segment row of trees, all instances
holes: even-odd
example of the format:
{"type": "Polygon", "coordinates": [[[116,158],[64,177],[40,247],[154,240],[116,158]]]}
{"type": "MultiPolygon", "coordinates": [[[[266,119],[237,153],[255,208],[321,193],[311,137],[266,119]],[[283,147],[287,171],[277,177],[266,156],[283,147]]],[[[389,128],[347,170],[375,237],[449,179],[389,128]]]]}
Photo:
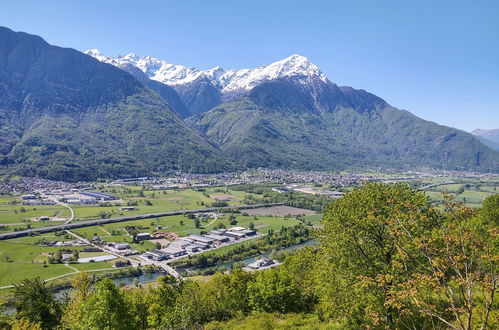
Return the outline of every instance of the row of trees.
{"type": "Polygon", "coordinates": [[[282,203],[288,206],[303,208],[320,212],[331,202],[331,198],[326,196],[311,195],[297,192],[290,192],[284,194],[272,191],[271,187],[259,184],[238,186],[233,187],[234,190],[238,190],[248,192],[242,202],[249,205],[253,204],[272,203],[282,203]]]}
{"type": "Polygon", "coordinates": [[[207,282],[178,281],[168,277],[160,278],[154,287],[146,289],[120,290],[109,280],[100,281],[91,290],[89,278],[82,274],[74,280],[74,292],[68,300],[57,301],[41,280],[27,280],[17,287],[15,297],[17,312],[12,323],[19,329],[28,324],[30,328],[107,329],[182,329],[210,327],[210,323],[219,325],[232,319],[238,319],[240,326],[260,313],[277,313],[294,317],[300,312],[305,320],[316,319],[323,324],[335,324],[344,328],[403,329],[495,329],[499,327],[499,313],[497,307],[497,282],[499,195],[489,197],[484,203],[482,209],[475,211],[449,199],[444,211],[434,210],[425,194],[402,184],[388,185],[370,183],[332,203],[326,210],[320,244],[303,249],[295,255],[286,258],[283,265],[274,269],[253,273],[235,270],[230,274],[215,274],[207,282]]]}

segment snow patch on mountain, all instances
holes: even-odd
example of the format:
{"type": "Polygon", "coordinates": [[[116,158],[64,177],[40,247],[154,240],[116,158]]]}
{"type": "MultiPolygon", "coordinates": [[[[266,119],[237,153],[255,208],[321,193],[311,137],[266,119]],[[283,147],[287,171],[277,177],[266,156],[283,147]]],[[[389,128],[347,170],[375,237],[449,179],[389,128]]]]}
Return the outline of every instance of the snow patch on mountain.
{"type": "Polygon", "coordinates": [[[131,64],[137,67],[146,74],[149,78],[171,86],[182,85],[204,78],[209,80],[224,93],[249,90],[262,82],[285,77],[302,77],[306,78],[315,77],[327,83],[327,78],[316,65],[310,62],[306,57],[296,54],[290,56],[284,59],[265,66],[261,66],[253,69],[239,69],[225,70],[218,66],[208,70],[202,70],[195,68],[172,64],[165,61],[150,56],[140,57],[134,54],[128,54],[124,56],[112,57],[102,54],[98,49],[92,49],[85,52],[88,55],[92,56],[100,61],[120,67],[131,64]]]}

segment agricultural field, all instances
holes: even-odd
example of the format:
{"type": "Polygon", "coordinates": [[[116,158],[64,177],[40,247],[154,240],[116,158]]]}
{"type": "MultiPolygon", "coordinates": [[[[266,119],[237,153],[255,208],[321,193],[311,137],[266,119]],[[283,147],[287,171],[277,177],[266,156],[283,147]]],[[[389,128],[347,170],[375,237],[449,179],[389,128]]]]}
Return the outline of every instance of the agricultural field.
{"type": "Polygon", "coordinates": [[[321,219],[322,221],[323,214],[313,214],[315,215],[310,215],[303,217],[303,218],[307,224],[309,223],[314,226],[322,226],[321,219]]]}
{"type": "Polygon", "coordinates": [[[85,220],[100,218],[104,213],[105,216],[114,217],[125,215],[130,215],[151,213],[189,209],[197,209],[211,207],[214,203],[222,201],[230,205],[240,205],[247,193],[243,192],[230,190],[223,188],[168,190],[147,190],[140,187],[115,187],[111,188],[102,188],[98,191],[109,193],[121,198],[124,202],[117,205],[113,202],[108,206],[95,206],[79,205],[73,207],[76,219],[85,220]],[[129,206],[134,207],[134,210],[128,211],[121,211],[120,207],[129,206]]]}
{"type": "MultiPolygon", "coordinates": [[[[109,193],[118,197],[122,200],[102,205],[70,205],[75,214],[75,220],[86,220],[170,211],[188,209],[197,209],[211,207],[217,203],[226,203],[226,205],[242,205],[245,197],[250,194],[244,192],[220,188],[169,190],[148,190],[141,187],[100,187],[98,191],[109,193]],[[135,209],[128,211],[119,210],[123,207],[132,207],[135,209]]],[[[22,205],[20,199],[15,196],[0,196],[0,233],[23,229],[36,228],[61,224],[70,217],[70,212],[67,208],[57,205],[22,205]],[[38,221],[41,216],[49,216],[51,221],[38,221]]]]}
{"type": "Polygon", "coordinates": [[[60,224],[64,222],[64,219],[70,216],[69,210],[63,207],[56,205],[21,205],[19,199],[13,196],[0,196],[0,232],[10,231],[14,228],[21,228],[26,229],[27,227],[34,228],[50,225],[60,224]],[[37,221],[40,216],[47,216],[51,218],[59,218],[61,221],[37,221]]]}
{"type": "Polygon", "coordinates": [[[433,187],[429,188],[426,193],[438,206],[444,199],[444,194],[447,193],[453,195],[456,201],[464,202],[468,206],[474,208],[480,207],[484,199],[490,196],[498,193],[498,189],[499,183],[491,181],[492,182],[484,182],[472,183],[470,182],[445,185],[433,187]]]}
{"type": "MultiPolygon", "coordinates": [[[[39,276],[44,279],[50,279],[58,276],[75,272],[75,270],[62,264],[50,264],[48,261],[51,254],[62,248],[54,247],[39,246],[34,244],[41,239],[60,241],[71,240],[74,238],[67,236],[57,236],[48,234],[38,236],[17,238],[8,240],[0,241],[0,286],[6,286],[17,283],[23,279],[29,277],[39,276]]],[[[80,270],[108,269],[112,267],[112,263],[106,262],[95,262],[97,263],[76,264],[70,266],[80,270]]],[[[66,247],[70,250],[80,250],[84,247],[66,247]]],[[[80,257],[91,256],[86,253],[81,253],[80,257]]]]}

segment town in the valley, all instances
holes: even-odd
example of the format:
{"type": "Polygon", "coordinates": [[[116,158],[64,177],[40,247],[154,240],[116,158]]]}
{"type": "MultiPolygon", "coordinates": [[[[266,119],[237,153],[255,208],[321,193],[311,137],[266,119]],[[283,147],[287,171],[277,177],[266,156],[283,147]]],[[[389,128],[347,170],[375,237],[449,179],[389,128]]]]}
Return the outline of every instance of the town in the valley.
{"type": "Polygon", "coordinates": [[[169,274],[178,278],[210,275],[217,271],[228,272],[237,267],[250,272],[279,266],[286,257],[304,245],[315,244],[315,230],[321,227],[322,210],[328,203],[367,181],[378,181],[386,183],[405,182],[426,191],[436,205],[443,200],[442,193],[452,193],[456,199],[472,207],[479,207],[484,198],[495,193],[499,182],[498,175],[463,172],[431,171],[348,173],[331,173],[260,169],[252,171],[208,175],[175,173],[168,177],[151,177],[129,178],[112,181],[71,183],[24,177],[6,178],[0,183],[0,287],[5,295],[28,274],[39,276],[60,288],[66,287],[72,276],[83,271],[98,277],[112,277],[119,283],[131,278],[144,284],[162,274],[169,274]]]}

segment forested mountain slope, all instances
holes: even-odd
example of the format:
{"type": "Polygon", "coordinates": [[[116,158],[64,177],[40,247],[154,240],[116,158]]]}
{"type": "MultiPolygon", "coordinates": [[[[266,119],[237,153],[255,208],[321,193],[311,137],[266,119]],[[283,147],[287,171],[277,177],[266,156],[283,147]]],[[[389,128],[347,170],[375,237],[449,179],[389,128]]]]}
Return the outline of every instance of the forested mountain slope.
{"type": "Polygon", "coordinates": [[[235,168],[219,151],[206,142],[177,116],[163,99],[142,84],[129,74],[111,65],[100,62],[76,50],[51,46],[38,36],[14,32],[6,28],[0,28],[0,162],[3,167],[23,175],[34,175],[63,180],[81,180],[133,176],[175,170],[202,172],[222,171],[235,168]]]}
{"type": "Polygon", "coordinates": [[[236,101],[220,105],[211,110],[188,119],[188,123],[199,130],[213,143],[219,146],[225,153],[241,162],[244,166],[255,167],[259,166],[322,170],[334,170],[350,168],[375,166],[404,168],[423,166],[457,170],[498,171],[499,153],[488,148],[468,133],[421,119],[406,111],[396,109],[375,95],[348,87],[339,87],[331,82],[308,78],[306,84],[294,78],[282,78],[263,83],[252,89],[248,95],[236,101]]]}

